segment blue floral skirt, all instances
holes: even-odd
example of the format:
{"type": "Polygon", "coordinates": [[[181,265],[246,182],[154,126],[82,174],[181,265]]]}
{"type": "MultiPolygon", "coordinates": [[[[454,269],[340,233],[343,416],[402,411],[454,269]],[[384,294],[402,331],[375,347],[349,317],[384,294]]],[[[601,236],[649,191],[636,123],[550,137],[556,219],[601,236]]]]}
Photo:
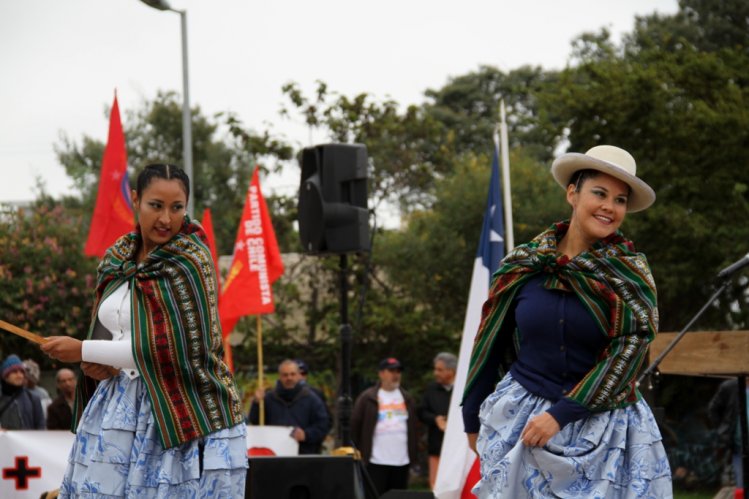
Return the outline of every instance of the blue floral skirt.
{"type": "Polygon", "coordinates": [[[244,498],[247,462],[246,451],[245,423],[212,433],[202,438],[165,450],[161,445],[148,396],[142,378],[131,379],[121,372],[119,376],[101,382],[83,413],[69,458],[59,497],[92,498],[120,497],[133,498],[244,498]]]}
{"type": "Polygon", "coordinates": [[[508,374],[481,406],[480,414],[481,426],[477,442],[481,468],[481,480],[472,491],[480,499],[563,498],[628,499],[633,498],[664,499],[673,498],[669,464],[653,414],[644,400],[625,408],[595,414],[585,419],[568,424],[543,447],[526,447],[519,438],[529,419],[546,411],[552,404],[546,399],[531,394],[508,374]]]}

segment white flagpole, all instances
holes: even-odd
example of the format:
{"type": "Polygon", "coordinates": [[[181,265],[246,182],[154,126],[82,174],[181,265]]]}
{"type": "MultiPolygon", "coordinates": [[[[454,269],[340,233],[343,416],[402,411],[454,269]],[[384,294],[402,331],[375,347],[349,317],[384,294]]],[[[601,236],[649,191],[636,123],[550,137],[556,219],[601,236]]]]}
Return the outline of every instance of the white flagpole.
{"type": "Polygon", "coordinates": [[[514,236],[512,208],[509,163],[509,152],[507,128],[505,117],[505,112],[504,101],[500,100],[500,118],[501,162],[503,192],[505,236],[505,254],[509,253],[514,247],[514,236]]]}

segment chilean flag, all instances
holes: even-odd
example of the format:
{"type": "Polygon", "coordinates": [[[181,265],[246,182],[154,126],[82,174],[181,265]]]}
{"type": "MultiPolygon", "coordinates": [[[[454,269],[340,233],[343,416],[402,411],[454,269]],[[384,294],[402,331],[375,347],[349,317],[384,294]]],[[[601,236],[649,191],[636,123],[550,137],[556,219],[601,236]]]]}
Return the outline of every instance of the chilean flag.
{"type": "Polygon", "coordinates": [[[469,499],[475,497],[470,491],[480,478],[478,457],[469,447],[465,433],[460,405],[466,380],[473,343],[480,323],[482,305],[488,298],[491,277],[498,267],[501,260],[504,256],[504,235],[503,208],[500,189],[499,162],[498,149],[495,145],[487,205],[480,240],[472,276],[454,387],[452,391],[445,434],[442,446],[440,461],[434,491],[436,499],[469,499]]]}

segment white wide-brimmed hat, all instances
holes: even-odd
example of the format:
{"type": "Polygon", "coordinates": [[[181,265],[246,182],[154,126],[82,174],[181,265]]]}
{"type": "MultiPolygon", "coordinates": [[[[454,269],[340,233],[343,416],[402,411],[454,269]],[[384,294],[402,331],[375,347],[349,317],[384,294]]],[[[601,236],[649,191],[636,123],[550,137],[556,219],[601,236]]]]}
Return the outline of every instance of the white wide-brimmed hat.
{"type": "Polygon", "coordinates": [[[566,189],[572,177],[576,171],[587,169],[595,170],[612,176],[626,183],[630,188],[628,199],[627,212],[635,212],[644,210],[653,204],[656,198],[654,190],[642,180],[636,176],[636,163],[631,154],[621,148],[609,145],[599,145],[588,150],[585,154],[577,153],[567,153],[555,159],[551,167],[551,173],[557,182],[566,189]]]}

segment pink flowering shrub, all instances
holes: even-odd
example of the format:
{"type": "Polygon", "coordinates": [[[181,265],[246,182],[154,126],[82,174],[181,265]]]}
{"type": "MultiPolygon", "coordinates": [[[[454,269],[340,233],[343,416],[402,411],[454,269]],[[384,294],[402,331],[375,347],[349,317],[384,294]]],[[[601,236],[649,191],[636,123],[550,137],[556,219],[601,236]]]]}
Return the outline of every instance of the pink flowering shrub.
{"type": "MultiPolygon", "coordinates": [[[[89,324],[97,259],[84,256],[82,251],[86,236],[83,217],[59,205],[54,206],[38,203],[33,207],[14,209],[0,205],[0,319],[44,336],[59,335],[68,335],[80,338],[85,336],[89,324]]],[[[4,357],[11,353],[42,360],[42,356],[35,344],[4,331],[0,331],[0,354],[4,357]]]]}

